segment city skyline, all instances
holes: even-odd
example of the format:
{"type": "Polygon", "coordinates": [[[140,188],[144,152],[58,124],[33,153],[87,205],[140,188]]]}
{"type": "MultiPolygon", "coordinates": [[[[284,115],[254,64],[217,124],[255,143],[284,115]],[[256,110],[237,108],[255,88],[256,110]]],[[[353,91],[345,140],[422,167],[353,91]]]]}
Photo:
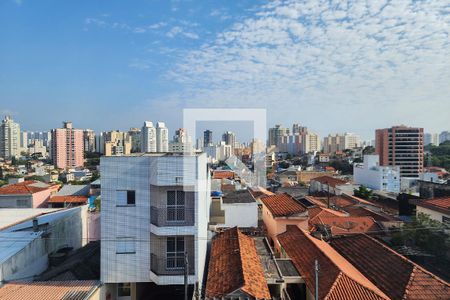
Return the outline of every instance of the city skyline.
{"type": "Polygon", "coordinates": [[[122,130],[137,126],[135,120],[163,119],[170,128],[181,127],[182,107],[239,107],[268,108],[268,124],[301,122],[323,136],[332,132],[357,132],[366,139],[373,137],[373,129],[403,124],[425,128],[426,133],[446,130],[449,99],[450,64],[447,54],[450,18],[444,1],[423,2],[409,1],[395,3],[362,5],[358,2],[349,2],[347,6],[323,2],[313,5],[300,1],[267,2],[259,1],[188,3],[176,1],[137,2],[124,4],[114,1],[107,7],[98,2],[84,1],[74,4],[45,1],[11,1],[0,3],[0,33],[3,38],[1,53],[0,113],[12,115],[26,129],[42,130],[59,126],[62,120],[70,120],[81,127],[101,131],[110,129],[109,120],[116,119],[115,127],[122,130]]]}

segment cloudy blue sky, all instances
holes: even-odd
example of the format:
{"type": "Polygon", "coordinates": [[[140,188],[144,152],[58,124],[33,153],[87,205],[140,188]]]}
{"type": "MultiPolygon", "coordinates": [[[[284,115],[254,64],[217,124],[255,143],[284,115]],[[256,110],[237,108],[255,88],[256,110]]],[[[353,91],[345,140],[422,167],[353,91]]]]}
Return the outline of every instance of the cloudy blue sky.
{"type": "Polygon", "coordinates": [[[252,0],[223,1],[118,1],[0,0],[0,114],[11,114],[27,130],[44,130],[59,126],[62,120],[72,120],[76,127],[99,130],[128,128],[141,125],[144,120],[166,121],[172,131],[181,126],[182,109],[188,107],[211,107],[266,108],[269,124],[280,123],[289,126],[294,122],[303,124],[322,135],[330,133],[348,131],[360,133],[364,138],[372,138],[374,129],[402,123],[424,127],[426,131],[435,132],[450,128],[450,3],[446,0],[418,1],[414,0],[370,1],[259,1],[252,0]]]}

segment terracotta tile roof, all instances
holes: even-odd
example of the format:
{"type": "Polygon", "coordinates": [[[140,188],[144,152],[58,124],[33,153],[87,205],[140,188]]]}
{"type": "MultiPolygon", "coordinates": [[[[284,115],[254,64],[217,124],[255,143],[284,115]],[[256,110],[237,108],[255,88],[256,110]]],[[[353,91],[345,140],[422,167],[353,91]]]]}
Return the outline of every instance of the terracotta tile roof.
{"type": "Polygon", "coordinates": [[[320,217],[343,217],[348,216],[346,213],[326,208],[317,206],[312,207],[308,208],[308,211],[309,221],[314,221],[315,218],[320,217]]]}
{"type": "Polygon", "coordinates": [[[328,244],[311,236],[297,227],[288,225],[286,232],[277,236],[285,252],[289,255],[298,271],[303,278],[308,289],[314,296],[315,290],[315,277],[314,266],[315,260],[318,260],[320,270],[319,281],[319,299],[352,299],[356,300],[373,299],[388,299],[386,295],[382,292],[328,244]]]}
{"type": "Polygon", "coordinates": [[[0,188],[0,195],[27,195],[32,194],[46,190],[50,188],[51,188],[51,186],[41,182],[37,181],[30,180],[28,181],[24,181],[19,183],[11,184],[1,187],[0,188]]]}
{"type": "Polygon", "coordinates": [[[53,196],[49,199],[48,203],[86,203],[88,199],[87,197],[83,196],[75,196],[69,195],[67,196],[53,196]]]}
{"type": "Polygon", "coordinates": [[[306,208],[286,193],[281,194],[277,194],[261,198],[262,203],[266,206],[268,210],[272,213],[273,217],[286,217],[301,213],[307,212],[306,208]]]}
{"type": "Polygon", "coordinates": [[[315,181],[319,182],[323,184],[326,184],[332,187],[337,187],[335,186],[347,184],[347,181],[342,180],[334,177],[323,175],[325,176],[322,176],[311,179],[311,181],[315,181]]]}
{"type": "Polygon", "coordinates": [[[398,221],[396,222],[401,222],[401,220],[389,215],[381,213],[378,213],[364,207],[356,206],[351,206],[353,207],[348,207],[345,209],[351,216],[358,217],[364,217],[362,216],[372,217],[375,221],[380,222],[393,222],[398,221]]]}
{"type": "Polygon", "coordinates": [[[4,286],[0,288],[0,299],[3,300],[63,300],[67,299],[76,300],[81,300],[88,299],[88,296],[94,291],[99,288],[100,284],[98,281],[43,281],[41,282],[13,282],[5,284],[4,286]]]}
{"type": "Polygon", "coordinates": [[[235,227],[218,234],[212,241],[211,251],[208,274],[206,286],[206,298],[222,298],[238,289],[252,297],[259,299],[269,299],[271,298],[259,256],[258,256],[254,240],[244,234],[235,227]]]}
{"type": "Polygon", "coordinates": [[[433,210],[446,214],[450,214],[450,197],[444,197],[440,198],[436,198],[425,200],[417,200],[413,202],[418,206],[419,206],[433,210]]]}
{"type": "Polygon", "coordinates": [[[363,233],[376,233],[382,231],[383,229],[380,225],[376,223],[374,219],[370,217],[353,217],[331,216],[318,216],[311,221],[311,225],[326,225],[330,227],[333,236],[338,235],[352,234],[363,233]]]}
{"type": "Polygon", "coordinates": [[[214,173],[213,174],[212,178],[215,179],[233,179],[235,175],[235,173],[231,171],[227,171],[216,170],[212,172],[214,173]]]}
{"type": "Polygon", "coordinates": [[[449,299],[450,291],[450,285],[438,277],[427,271],[418,265],[399,254],[373,238],[363,234],[332,239],[331,246],[349,261],[362,273],[387,295],[393,299],[449,299]]]}
{"type": "Polygon", "coordinates": [[[263,196],[270,196],[275,194],[262,187],[257,186],[259,187],[249,188],[248,189],[252,195],[255,199],[260,197],[263,196]]]}

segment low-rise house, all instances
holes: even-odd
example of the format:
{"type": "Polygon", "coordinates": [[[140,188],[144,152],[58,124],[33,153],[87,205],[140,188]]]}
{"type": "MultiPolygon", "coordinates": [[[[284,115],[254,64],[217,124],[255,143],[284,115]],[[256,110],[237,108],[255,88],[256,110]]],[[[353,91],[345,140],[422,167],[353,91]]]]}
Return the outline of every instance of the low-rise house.
{"type": "Polygon", "coordinates": [[[265,277],[262,265],[256,249],[254,240],[241,232],[237,227],[226,230],[214,237],[212,241],[205,295],[207,299],[271,299],[271,297],[265,277]]]}
{"type": "Polygon", "coordinates": [[[324,236],[328,238],[335,236],[364,233],[369,234],[379,234],[385,231],[381,224],[378,224],[373,218],[365,216],[359,217],[335,216],[318,216],[309,223],[314,227],[310,230],[320,232],[324,236]]]}
{"type": "Polygon", "coordinates": [[[328,176],[324,175],[310,180],[310,192],[313,193],[318,193],[325,192],[337,195],[341,194],[343,189],[345,189],[345,186],[349,184],[348,182],[335,177],[328,176]]]}
{"type": "MultiPolygon", "coordinates": [[[[40,214],[31,218],[26,218],[24,214],[19,214],[26,219],[21,221],[11,220],[13,222],[8,226],[4,226],[0,234],[0,282],[22,279],[25,280],[30,280],[47,269],[49,262],[49,254],[62,248],[68,248],[77,249],[86,244],[88,228],[86,216],[87,212],[87,206],[40,214]]],[[[15,209],[7,209],[9,214],[14,214],[15,209]]],[[[5,210],[0,210],[1,214],[5,210]]]]}
{"type": "Polygon", "coordinates": [[[258,204],[256,200],[249,191],[245,189],[246,190],[242,190],[226,193],[220,200],[220,206],[224,213],[224,224],[218,224],[218,227],[228,227],[228,228],[237,226],[240,227],[258,227],[258,204]]]}
{"type": "Polygon", "coordinates": [[[74,280],[72,281],[54,281],[50,282],[46,281],[36,282],[13,282],[6,284],[0,288],[0,299],[5,300],[17,300],[21,299],[34,300],[39,300],[43,299],[48,300],[66,300],[70,299],[83,300],[99,300],[103,299],[100,281],[78,281],[74,280]]]}
{"type": "Polygon", "coordinates": [[[287,194],[274,194],[276,195],[260,198],[263,205],[262,214],[262,218],[267,230],[269,240],[275,247],[277,251],[277,236],[285,231],[287,225],[297,225],[304,229],[308,229],[308,212],[305,206],[304,206],[287,194]]]}
{"type": "Polygon", "coordinates": [[[90,191],[90,185],[64,185],[58,192],[51,196],[48,202],[49,206],[53,208],[70,207],[83,205],[87,204],[90,191]]]}
{"type": "Polygon", "coordinates": [[[442,198],[437,198],[425,200],[409,200],[416,205],[416,213],[417,215],[421,213],[428,215],[432,219],[440,222],[449,226],[450,226],[450,197],[440,197],[442,198]]]}
{"type": "Polygon", "coordinates": [[[50,185],[39,181],[31,180],[25,181],[0,187],[0,208],[30,208],[47,207],[47,202],[52,194],[53,194],[58,190],[58,185],[50,185]]]}
{"type": "Polygon", "coordinates": [[[278,236],[279,246],[283,255],[291,258],[300,275],[304,280],[304,284],[297,285],[298,292],[306,299],[313,299],[317,291],[319,299],[347,299],[360,300],[389,299],[389,297],[370,281],[347,260],[343,257],[327,243],[312,236],[307,232],[298,228],[297,226],[287,226],[286,231],[278,236]],[[316,292],[315,277],[315,267],[316,261],[319,269],[318,284],[319,288],[316,292]]]}
{"type": "Polygon", "coordinates": [[[361,273],[391,299],[449,299],[450,291],[450,284],[433,274],[371,237],[362,234],[358,235],[348,236],[332,239],[330,245],[341,255],[347,260],[361,273]]]}

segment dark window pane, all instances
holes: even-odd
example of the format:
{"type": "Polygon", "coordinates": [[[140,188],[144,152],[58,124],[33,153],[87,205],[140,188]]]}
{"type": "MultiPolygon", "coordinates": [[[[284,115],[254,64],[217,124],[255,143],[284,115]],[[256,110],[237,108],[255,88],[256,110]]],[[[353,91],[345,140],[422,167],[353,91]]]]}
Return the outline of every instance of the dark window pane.
{"type": "Polygon", "coordinates": [[[135,205],[135,191],[127,191],[127,204],[130,205],[135,205]]]}
{"type": "Polygon", "coordinates": [[[175,244],[175,238],[169,237],[171,238],[167,238],[167,252],[174,252],[176,251],[175,244]]]}
{"type": "Polygon", "coordinates": [[[184,191],[177,191],[177,204],[180,205],[184,205],[185,203],[185,195],[184,191]]]}
{"type": "Polygon", "coordinates": [[[184,208],[178,208],[176,211],[176,220],[179,221],[184,221],[185,219],[185,212],[184,208]]]}
{"type": "Polygon", "coordinates": [[[168,191],[167,194],[167,205],[174,205],[176,204],[175,199],[175,192],[173,191],[168,191]]]}
{"type": "Polygon", "coordinates": [[[177,220],[176,217],[176,209],[174,208],[167,208],[167,220],[169,221],[173,221],[177,220]]]}
{"type": "Polygon", "coordinates": [[[177,240],[177,252],[179,252],[184,253],[184,238],[180,237],[178,237],[177,240]]]}

